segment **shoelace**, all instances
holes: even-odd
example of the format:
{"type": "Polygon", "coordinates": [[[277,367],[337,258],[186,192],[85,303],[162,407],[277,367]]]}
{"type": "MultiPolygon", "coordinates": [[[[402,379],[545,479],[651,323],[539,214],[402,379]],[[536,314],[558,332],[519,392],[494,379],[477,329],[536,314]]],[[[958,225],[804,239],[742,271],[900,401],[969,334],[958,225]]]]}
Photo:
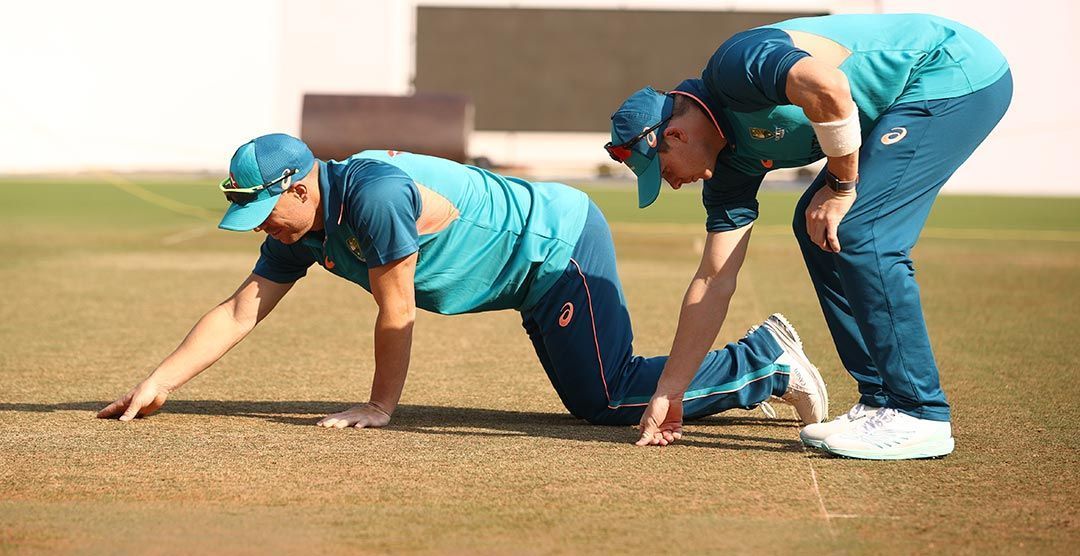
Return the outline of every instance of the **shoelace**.
{"type": "Polygon", "coordinates": [[[861,403],[857,403],[847,412],[846,416],[849,421],[853,421],[857,419],[859,415],[865,411],[866,406],[861,403]]]}

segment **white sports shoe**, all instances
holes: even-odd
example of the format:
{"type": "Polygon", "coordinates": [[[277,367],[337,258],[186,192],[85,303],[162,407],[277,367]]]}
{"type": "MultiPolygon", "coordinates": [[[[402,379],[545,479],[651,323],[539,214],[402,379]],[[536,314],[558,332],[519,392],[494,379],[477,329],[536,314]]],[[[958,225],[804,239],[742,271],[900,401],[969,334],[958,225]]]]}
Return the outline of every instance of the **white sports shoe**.
{"type": "Polygon", "coordinates": [[[829,422],[811,424],[803,428],[799,433],[802,443],[807,446],[815,448],[823,448],[824,440],[831,435],[850,430],[855,428],[877,412],[880,408],[857,403],[846,413],[829,422]]]}
{"type": "Polygon", "coordinates": [[[825,382],[817,370],[804,353],[801,340],[797,332],[782,314],[776,313],[771,315],[760,325],[752,327],[746,334],[750,334],[763,326],[783,348],[783,353],[775,363],[788,366],[790,370],[789,382],[786,392],[779,398],[793,406],[804,424],[820,423],[828,416],[828,396],[825,382]]]}
{"type": "Polygon", "coordinates": [[[823,448],[833,454],[852,458],[882,460],[912,459],[942,457],[951,453],[954,448],[950,422],[921,419],[902,413],[896,409],[882,408],[856,428],[829,436],[823,442],[823,448]]]}

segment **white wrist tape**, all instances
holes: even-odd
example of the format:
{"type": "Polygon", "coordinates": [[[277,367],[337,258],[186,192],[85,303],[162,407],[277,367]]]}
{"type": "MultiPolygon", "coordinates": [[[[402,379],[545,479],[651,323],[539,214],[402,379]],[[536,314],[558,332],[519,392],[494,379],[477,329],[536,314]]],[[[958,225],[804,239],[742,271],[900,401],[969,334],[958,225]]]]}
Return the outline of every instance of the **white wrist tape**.
{"type": "Polygon", "coordinates": [[[829,122],[811,122],[824,155],[831,157],[838,157],[850,154],[858,150],[861,145],[861,130],[857,108],[853,103],[850,115],[840,120],[829,122]]]}

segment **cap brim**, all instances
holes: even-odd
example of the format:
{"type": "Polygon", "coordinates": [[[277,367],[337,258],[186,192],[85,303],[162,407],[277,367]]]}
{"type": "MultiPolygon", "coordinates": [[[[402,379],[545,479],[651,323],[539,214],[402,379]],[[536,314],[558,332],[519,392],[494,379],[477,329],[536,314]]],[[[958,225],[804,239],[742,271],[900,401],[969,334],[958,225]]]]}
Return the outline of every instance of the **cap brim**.
{"type": "Polygon", "coordinates": [[[243,205],[232,203],[219,224],[219,228],[232,231],[250,231],[264,222],[273,210],[282,195],[275,195],[253,201],[243,205]]]}
{"type": "Polygon", "coordinates": [[[657,154],[642,173],[638,175],[638,186],[639,208],[645,208],[652,204],[658,197],[661,187],[660,157],[657,154]]]}

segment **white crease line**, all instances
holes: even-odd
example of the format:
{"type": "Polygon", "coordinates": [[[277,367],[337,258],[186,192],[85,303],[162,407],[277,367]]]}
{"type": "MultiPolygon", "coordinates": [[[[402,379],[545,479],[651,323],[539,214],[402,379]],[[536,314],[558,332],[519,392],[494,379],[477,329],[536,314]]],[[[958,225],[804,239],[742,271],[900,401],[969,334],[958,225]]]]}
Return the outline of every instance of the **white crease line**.
{"type": "MultiPolygon", "coordinates": [[[[820,511],[830,535],[835,540],[837,536],[832,526],[831,519],[832,515],[827,510],[816,477],[816,472],[809,457],[807,447],[798,440],[810,470],[810,474],[814,492],[817,498],[820,511]]],[[[755,281],[752,279],[748,279],[744,282],[749,285],[749,292],[744,292],[744,296],[750,303],[753,314],[762,314],[760,299],[754,287],[755,281]]],[[[797,424],[800,420],[794,406],[790,406],[793,415],[797,424]]],[[[795,425],[796,437],[798,437],[798,425],[795,425]]],[[[748,278],[750,278],[748,270],[743,271],[748,273],[748,278]]],[[[751,235],[757,230],[750,231],[751,235]]]]}
{"type": "MultiPolygon", "coordinates": [[[[836,533],[832,525],[831,519],[836,516],[827,511],[819,486],[816,476],[816,471],[814,468],[811,458],[806,457],[806,459],[810,472],[814,492],[817,498],[822,517],[824,517],[827,528],[831,537],[836,540],[836,533]]],[[[805,456],[810,454],[805,445],[802,444],[800,439],[800,445],[805,456]]],[[[793,406],[790,408],[797,422],[799,418],[793,406]]],[[[796,432],[799,427],[796,425],[796,432]]],[[[838,515],[845,515],[843,514],[835,514],[838,515]]]]}

